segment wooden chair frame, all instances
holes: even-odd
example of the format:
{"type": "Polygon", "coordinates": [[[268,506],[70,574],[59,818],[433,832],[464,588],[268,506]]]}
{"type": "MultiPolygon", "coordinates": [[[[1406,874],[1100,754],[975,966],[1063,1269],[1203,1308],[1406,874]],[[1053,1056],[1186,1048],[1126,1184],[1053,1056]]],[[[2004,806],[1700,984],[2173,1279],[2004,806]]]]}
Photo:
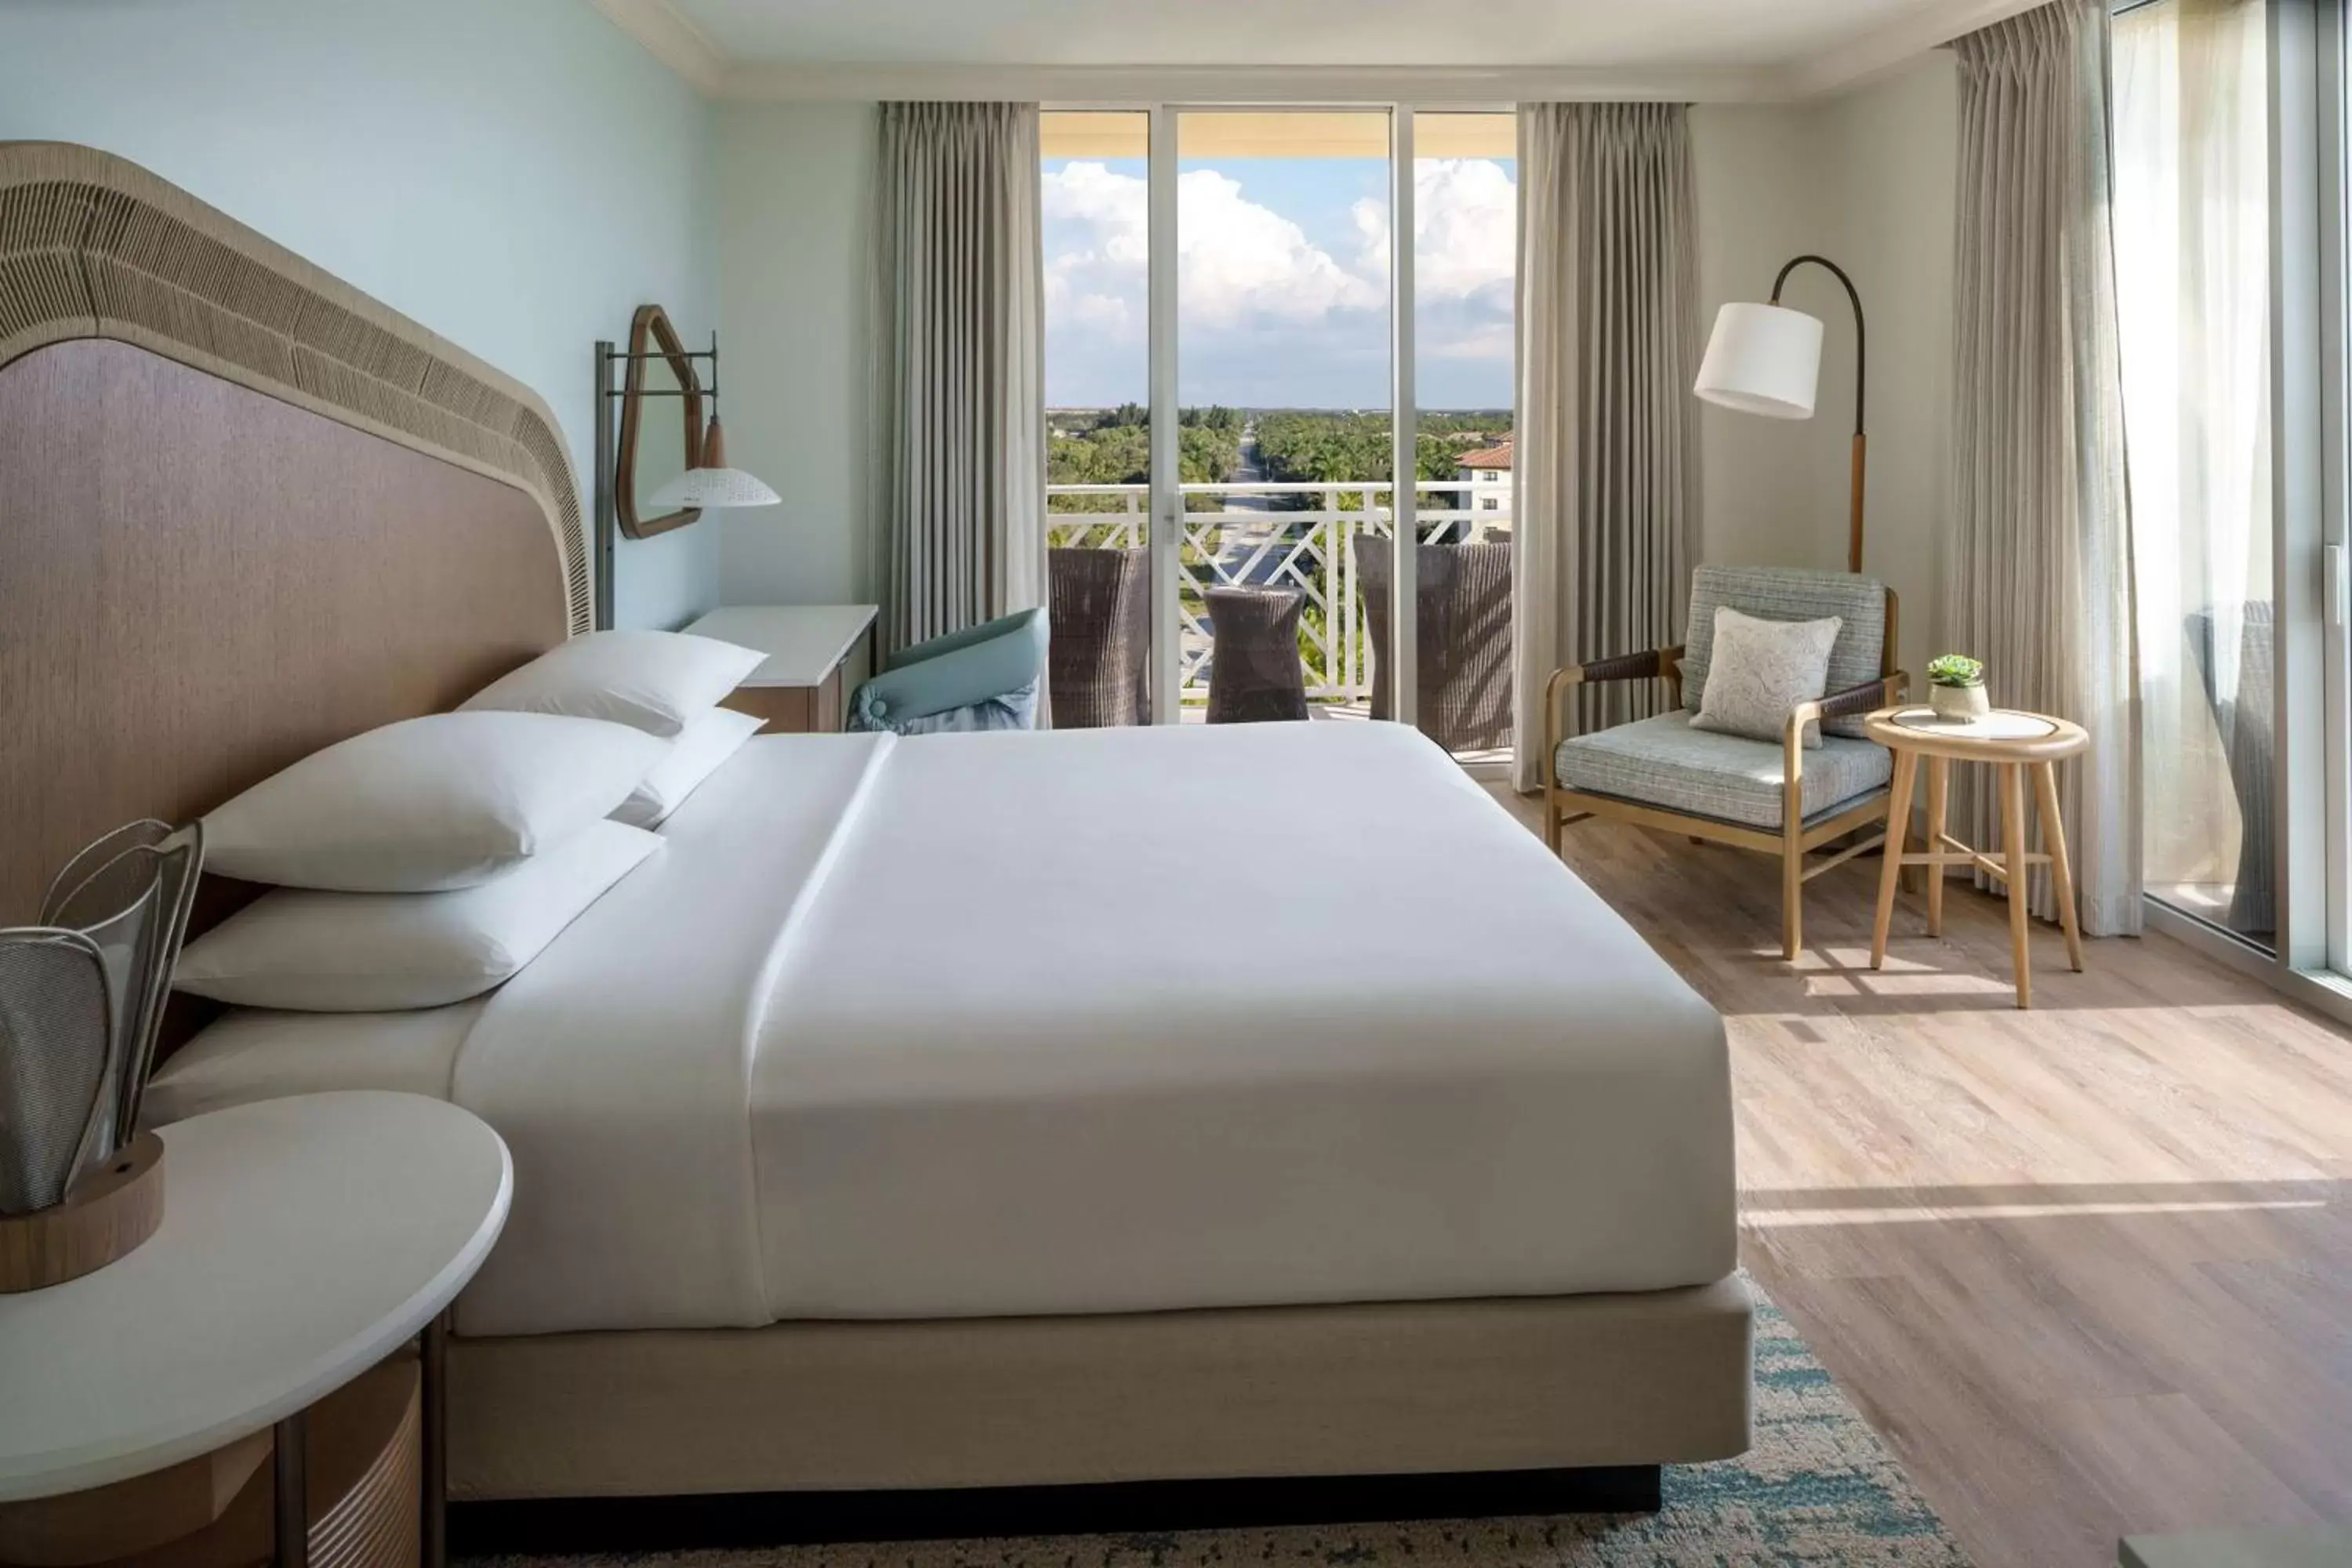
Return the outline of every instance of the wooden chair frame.
{"type": "Polygon", "coordinates": [[[1566,734],[1565,700],[1577,686],[1610,681],[1656,678],[1665,685],[1669,710],[1681,707],[1683,644],[1569,666],[1553,672],[1545,697],[1545,742],[1541,759],[1547,840],[1554,854],[1563,854],[1566,826],[1598,816],[1779,857],[1781,861],[1784,958],[1793,960],[1802,947],[1801,887],[1812,878],[1885,844],[1885,830],[1808,862],[1813,853],[1873,823],[1885,824],[1890,813],[1891,787],[1882,787],[1810,826],[1805,823],[1801,787],[1804,727],[1810,722],[1867,712],[1901,702],[1907,697],[1908,674],[1895,667],[1899,604],[1895,591],[1887,588],[1882,677],[1792,707],[1783,727],[1784,780],[1782,823],[1779,831],[1560,786],[1556,771],[1556,753],[1566,734]]]}

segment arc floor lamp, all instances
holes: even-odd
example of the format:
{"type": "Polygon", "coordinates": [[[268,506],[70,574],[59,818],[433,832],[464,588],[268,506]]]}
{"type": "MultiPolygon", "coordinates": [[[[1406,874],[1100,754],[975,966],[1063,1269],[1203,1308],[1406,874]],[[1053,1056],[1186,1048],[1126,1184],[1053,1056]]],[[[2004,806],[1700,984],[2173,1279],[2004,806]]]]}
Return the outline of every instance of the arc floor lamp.
{"type": "Polygon", "coordinates": [[[1820,319],[1780,305],[1782,288],[1792,270],[1809,262],[1828,270],[1842,283],[1853,309],[1855,326],[1854,426],[1851,447],[1851,485],[1848,570],[1859,574],[1863,563],[1866,448],[1864,405],[1866,363],[1864,318],[1858,292],[1847,272],[1827,258],[1809,253],[1793,258],[1780,268],[1768,303],[1727,302],[1719,310],[1694,390],[1702,400],[1746,412],[1786,419],[1809,419],[1814,412],[1824,328],[1820,319]]]}

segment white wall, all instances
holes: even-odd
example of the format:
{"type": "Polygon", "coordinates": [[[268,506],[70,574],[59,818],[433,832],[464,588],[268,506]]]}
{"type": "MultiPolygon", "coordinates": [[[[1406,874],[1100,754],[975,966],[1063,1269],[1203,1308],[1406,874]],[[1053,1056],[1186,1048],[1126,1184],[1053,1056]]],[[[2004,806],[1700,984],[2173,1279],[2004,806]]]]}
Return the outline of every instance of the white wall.
{"type": "Polygon", "coordinates": [[[784,498],[781,507],[733,513],[726,521],[721,555],[721,598],[732,604],[868,602],[876,596],[868,563],[870,205],[877,149],[877,110],[872,104],[729,103],[720,110],[718,133],[719,295],[725,353],[721,383],[731,461],[766,479],[784,498]]]}
{"type": "MultiPolygon", "coordinates": [[[[1818,112],[1824,174],[1835,183],[1828,251],[1853,277],[1867,315],[1869,359],[1865,570],[1891,584],[1901,598],[1900,658],[1923,695],[1925,664],[1942,648],[1943,546],[1950,535],[1949,450],[1958,88],[1952,53],[1937,49],[1904,69],[1823,104],[1818,112]]],[[[1827,345],[1816,428],[1817,516],[1830,521],[1832,554],[1843,557],[1848,488],[1845,457],[1853,426],[1852,378],[1836,368],[1852,365],[1851,327],[1840,324],[1827,345]]],[[[1834,322],[1844,307],[1842,297],[1822,297],[1835,281],[1815,272],[1811,294],[1799,295],[1792,277],[1791,302],[1812,301],[1834,322]]]]}
{"type": "MultiPolygon", "coordinates": [[[[1698,344],[1702,346],[1722,303],[1767,299],[1775,273],[1789,258],[1808,250],[1829,248],[1827,195],[1818,177],[1814,112],[1806,105],[1699,105],[1690,111],[1699,304],[1698,344]]],[[[1727,564],[1843,565],[1843,537],[1834,553],[1823,553],[1814,510],[1815,455],[1809,427],[1700,404],[1702,562],[1727,564]]],[[[1843,362],[1825,350],[1825,373],[1843,362]]]]}
{"type": "MultiPolygon", "coordinates": [[[[1958,91],[1950,53],[1939,49],[1837,98],[1788,106],[1700,106],[1692,110],[1702,319],[1707,327],[1723,301],[1764,299],[1781,263],[1804,251],[1835,259],[1855,281],[1869,327],[1865,571],[1889,581],[1902,599],[1899,658],[1917,681],[1937,641],[1941,594],[1939,543],[1948,531],[1948,479],[1958,91]]],[[[1703,557],[1713,562],[1843,567],[1846,557],[1854,355],[1851,307],[1834,278],[1810,266],[1790,276],[1782,302],[1822,317],[1827,328],[1815,416],[1796,425],[1707,406],[1701,421],[1703,557]]]]}
{"type": "MultiPolygon", "coordinates": [[[[566,432],[586,508],[593,433],[592,343],[624,339],[635,305],[660,301],[689,339],[706,332],[717,306],[709,166],[714,113],[694,92],[582,0],[8,0],[0,6],[0,139],[58,140],[94,145],[142,164],[528,384],[548,399],[566,432]]],[[[675,625],[717,601],[722,524],[622,544],[615,592],[621,625],[675,625]]]]}

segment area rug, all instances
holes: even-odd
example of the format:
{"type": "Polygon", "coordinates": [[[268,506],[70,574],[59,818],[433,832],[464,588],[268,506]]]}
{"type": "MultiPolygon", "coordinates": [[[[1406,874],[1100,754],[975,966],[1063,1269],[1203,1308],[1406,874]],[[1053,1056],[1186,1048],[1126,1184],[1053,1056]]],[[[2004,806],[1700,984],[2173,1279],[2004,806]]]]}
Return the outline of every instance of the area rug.
{"type": "Polygon", "coordinates": [[[1759,1293],[1756,1321],[1754,1447],[1739,1460],[1666,1469],[1664,1510],[1654,1515],[1592,1515],[1101,1535],[982,1539],[620,1555],[471,1559],[479,1568],[1759,1568],[1767,1564],[1891,1565],[1895,1568],[1967,1568],[1967,1560],[1877,1436],[1865,1425],[1794,1329],[1759,1293]]]}

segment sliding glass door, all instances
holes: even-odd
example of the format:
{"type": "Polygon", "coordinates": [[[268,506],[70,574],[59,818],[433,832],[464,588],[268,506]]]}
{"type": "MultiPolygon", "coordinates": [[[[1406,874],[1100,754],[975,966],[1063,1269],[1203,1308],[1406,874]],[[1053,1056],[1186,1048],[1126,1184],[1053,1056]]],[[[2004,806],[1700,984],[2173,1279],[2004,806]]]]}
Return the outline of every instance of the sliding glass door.
{"type": "Polygon", "coordinates": [[[1365,588],[1387,584],[1393,545],[1391,474],[1391,116],[1386,110],[1184,110],[1177,111],[1177,387],[1182,529],[1179,566],[1180,672],[1186,720],[1365,713],[1376,653],[1392,658],[1387,631],[1360,612],[1365,588]]]}
{"type": "Polygon", "coordinates": [[[1078,587],[1121,575],[1073,552],[1132,552],[1151,572],[1147,715],[1160,722],[1283,717],[1413,720],[1471,759],[1508,756],[1512,275],[1516,251],[1515,122],[1508,113],[1421,115],[1430,143],[1412,157],[1416,117],[1407,108],[1156,107],[1147,110],[1046,111],[1043,125],[1050,515],[1059,637],[1073,629],[1095,648],[1101,608],[1078,587]],[[1400,516],[1420,518],[1404,535],[1423,548],[1400,554],[1400,516]]]}
{"type": "Polygon", "coordinates": [[[1045,265],[1049,604],[1057,650],[1052,721],[1065,728],[1150,723],[1152,718],[1151,423],[1149,168],[1151,115],[1147,111],[1049,112],[1042,117],[1041,224],[1045,265]]]}
{"type": "Polygon", "coordinates": [[[1516,283],[1517,233],[1517,117],[1511,112],[1422,112],[1413,117],[1413,328],[1419,553],[1416,587],[1426,633],[1417,643],[1423,699],[1416,721],[1465,762],[1507,771],[1513,741],[1512,605],[1516,283]]]}

